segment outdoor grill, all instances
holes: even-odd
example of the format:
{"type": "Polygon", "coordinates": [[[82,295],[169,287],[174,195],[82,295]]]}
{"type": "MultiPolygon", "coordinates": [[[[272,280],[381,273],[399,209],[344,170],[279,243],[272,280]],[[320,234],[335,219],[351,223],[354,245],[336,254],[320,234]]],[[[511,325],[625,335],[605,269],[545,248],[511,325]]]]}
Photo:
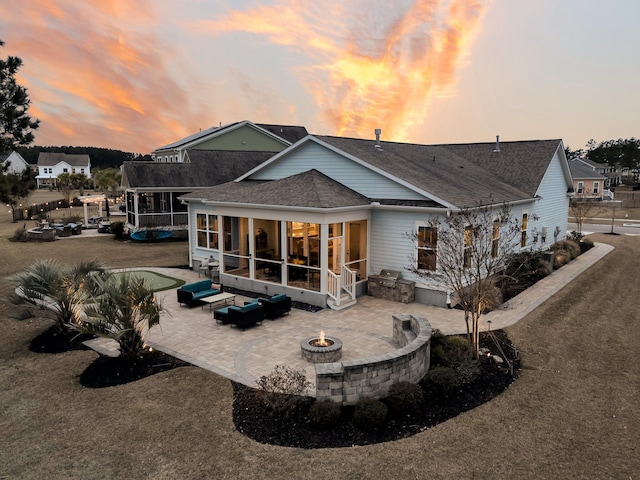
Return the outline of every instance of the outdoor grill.
{"type": "Polygon", "coordinates": [[[382,269],[378,275],[369,275],[369,282],[374,282],[381,286],[393,288],[395,287],[398,280],[400,280],[401,272],[387,269],[382,269]]]}
{"type": "Polygon", "coordinates": [[[368,294],[377,298],[406,303],[413,302],[415,297],[415,282],[401,279],[401,272],[388,269],[382,269],[378,275],[369,275],[368,280],[368,294]]]}

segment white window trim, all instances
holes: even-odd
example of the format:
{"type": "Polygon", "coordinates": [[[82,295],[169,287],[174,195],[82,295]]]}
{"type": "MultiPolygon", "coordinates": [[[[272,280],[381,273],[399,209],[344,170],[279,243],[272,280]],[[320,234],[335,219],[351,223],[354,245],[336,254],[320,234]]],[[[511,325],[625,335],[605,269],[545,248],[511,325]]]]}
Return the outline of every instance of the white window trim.
{"type": "Polygon", "coordinates": [[[195,210],[195,238],[196,248],[203,249],[216,252],[220,252],[220,225],[221,219],[219,215],[207,211],[201,210],[195,210]],[[218,248],[212,248],[210,245],[210,234],[215,232],[218,236],[218,248]],[[218,226],[218,230],[211,230],[209,224],[209,216],[213,216],[217,217],[218,226]],[[198,232],[204,232],[206,240],[206,246],[199,245],[198,240],[198,232]],[[205,215],[205,229],[198,228],[198,215],[205,215]]]}
{"type": "Polygon", "coordinates": [[[528,234],[529,224],[530,220],[528,211],[522,211],[520,221],[520,233],[521,237],[520,242],[520,248],[522,249],[527,248],[528,244],[528,234]],[[523,223],[524,223],[525,214],[527,219],[526,224],[526,228],[522,228],[524,227],[523,223]],[[524,242],[522,241],[524,237],[524,242]]]}
{"type": "Polygon", "coordinates": [[[416,250],[415,265],[415,269],[426,272],[438,272],[438,244],[436,239],[436,245],[435,249],[422,247],[419,246],[419,236],[420,228],[435,228],[437,237],[439,235],[440,229],[438,226],[434,226],[427,223],[422,222],[418,222],[415,226],[416,230],[416,235],[415,246],[416,250]],[[434,251],[436,261],[433,269],[423,269],[419,268],[419,264],[418,255],[419,250],[429,250],[434,251]]]}

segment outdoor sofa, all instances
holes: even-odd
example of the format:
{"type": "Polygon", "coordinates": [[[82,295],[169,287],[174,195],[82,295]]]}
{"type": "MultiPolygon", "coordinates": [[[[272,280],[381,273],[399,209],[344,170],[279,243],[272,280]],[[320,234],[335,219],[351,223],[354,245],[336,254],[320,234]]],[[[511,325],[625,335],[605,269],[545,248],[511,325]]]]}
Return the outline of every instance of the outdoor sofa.
{"type": "Polygon", "coordinates": [[[280,294],[267,298],[259,298],[258,301],[264,306],[265,312],[265,318],[272,320],[289,313],[291,309],[292,302],[291,298],[284,294],[280,294]]]}
{"type": "Polygon", "coordinates": [[[184,285],[177,290],[177,299],[180,304],[185,304],[191,308],[195,305],[199,304],[199,300],[205,297],[219,294],[223,292],[223,285],[214,285],[210,279],[204,280],[189,284],[184,285]]]}

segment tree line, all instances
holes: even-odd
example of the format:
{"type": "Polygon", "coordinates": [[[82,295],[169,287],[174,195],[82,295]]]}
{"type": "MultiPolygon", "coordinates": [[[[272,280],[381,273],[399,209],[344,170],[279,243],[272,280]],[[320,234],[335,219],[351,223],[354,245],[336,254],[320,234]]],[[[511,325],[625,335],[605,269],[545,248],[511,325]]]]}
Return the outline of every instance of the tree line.
{"type": "Polygon", "coordinates": [[[88,154],[91,161],[91,167],[97,169],[118,168],[126,161],[137,161],[152,160],[149,154],[144,155],[106,148],[92,147],[56,146],[20,146],[15,149],[29,164],[36,165],[40,152],[50,152],[72,154],[88,154]]]}
{"type": "Polygon", "coordinates": [[[640,140],[633,137],[629,139],[606,140],[599,143],[592,139],[587,142],[584,149],[572,150],[568,145],[565,151],[568,159],[577,157],[581,158],[585,158],[597,163],[606,163],[617,167],[622,170],[632,171],[640,169],[640,140]]]}

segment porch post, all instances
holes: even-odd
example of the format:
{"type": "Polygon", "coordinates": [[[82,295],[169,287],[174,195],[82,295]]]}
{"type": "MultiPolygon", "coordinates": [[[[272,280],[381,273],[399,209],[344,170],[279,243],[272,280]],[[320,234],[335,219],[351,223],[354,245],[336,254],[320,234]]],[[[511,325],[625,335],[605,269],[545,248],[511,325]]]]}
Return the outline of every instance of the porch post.
{"type": "Polygon", "coordinates": [[[135,190],[133,195],[134,205],[134,228],[138,229],[139,225],[139,195],[137,191],[138,190],[135,190]]]}
{"type": "Polygon", "coordinates": [[[248,217],[249,253],[247,251],[249,258],[249,277],[251,280],[255,280],[255,261],[254,263],[256,245],[255,244],[254,220],[252,217],[248,217]]]}
{"type": "Polygon", "coordinates": [[[319,253],[321,261],[320,264],[321,271],[320,276],[320,293],[327,293],[328,289],[328,247],[329,229],[329,225],[323,222],[320,226],[320,232],[319,253]]]}
{"type": "Polygon", "coordinates": [[[287,234],[287,221],[282,220],[280,223],[281,236],[280,234],[281,248],[282,265],[281,274],[281,281],[283,286],[288,285],[288,270],[287,266],[288,250],[288,244],[289,240],[287,234]]]}

